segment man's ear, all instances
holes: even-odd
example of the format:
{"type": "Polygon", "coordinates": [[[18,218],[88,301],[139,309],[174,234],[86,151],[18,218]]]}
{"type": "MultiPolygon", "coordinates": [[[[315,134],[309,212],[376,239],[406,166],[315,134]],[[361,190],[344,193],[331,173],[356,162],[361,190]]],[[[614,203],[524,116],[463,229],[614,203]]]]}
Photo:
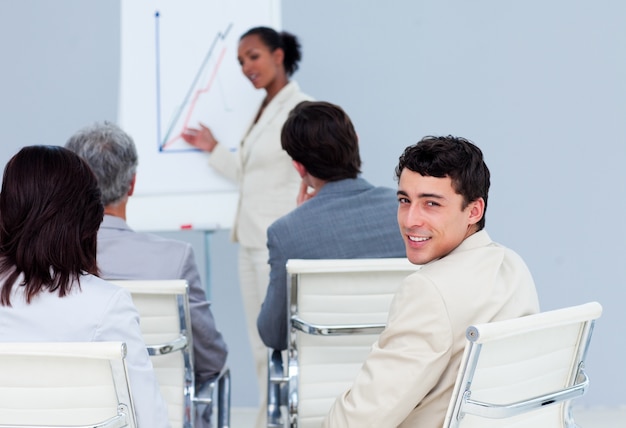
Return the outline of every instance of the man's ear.
{"type": "Polygon", "coordinates": [[[467,208],[469,209],[469,215],[468,220],[470,225],[476,224],[482,219],[484,214],[485,204],[484,200],[482,197],[470,202],[467,208]]]}
{"type": "Polygon", "coordinates": [[[302,179],[305,175],[307,175],[308,172],[304,165],[297,161],[293,160],[292,159],[292,163],[294,167],[302,179]]]}
{"type": "Polygon", "coordinates": [[[134,176],[132,177],[128,193],[127,192],[127,196],[132,196],[132,195],[134,192],[135,185],[136,179],[136,175],[132,175],[134,176]]]}

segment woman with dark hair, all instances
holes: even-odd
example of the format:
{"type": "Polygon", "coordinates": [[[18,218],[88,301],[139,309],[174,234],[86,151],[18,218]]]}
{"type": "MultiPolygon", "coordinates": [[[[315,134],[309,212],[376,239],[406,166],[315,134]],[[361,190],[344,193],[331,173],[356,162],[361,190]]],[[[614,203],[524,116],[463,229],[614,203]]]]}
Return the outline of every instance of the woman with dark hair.
{"type": "Polygon", "coordinates": [[[64,148],[56,146],[29,146],[21,149],[5,166],[0,197],[0,320],[0,340],[8,342],[39,341],[65,342],[86,341],[124,341],[127,346],[127,365],[139,427],[169,427],[167,409],[161,395],[139,327],[139,316],[128,291],[99,279],[96,259],[97,233],[103,217],[103,209],[96,179],[89,167],[79,156],[64,148]]]}
{"type": "MultiPolygon", "coordinates": [[[[309,96],[301,92],[297,83],[289,79],[297,69],[301,57],[300,44],[295,36],[286,32],[279,32],[267,27],[254,27],[239,37],[238,58],[243,73],[257,89],[263,89],[266,94],[250,127],[236,153],[231,152],[227,146],[218,143],[209,128],[201,124],[198,129],[190,128],[181,135],[188,143],[200,149],[211,153],[209,163],[216,171],[239,184],[239,200],[237,213],[233,225],[231,238],[239,244],[239,279],[247,321],[249,336],[255,361],[260,388],[262,413],[265,401],[267,376],[267,351],[259,337],[256,325],[256,320],[266,293],[269,277],[268,253],[266,246],[266,231],[270,224],[295,208],[301,180],[294,168],[290,156],[281,148],[280,137],[281,129],[291,109],[301,101],[312,100],[309,96]]],[[[257,422],[257,427],[265,426],[261,417],[257,422]]]]}

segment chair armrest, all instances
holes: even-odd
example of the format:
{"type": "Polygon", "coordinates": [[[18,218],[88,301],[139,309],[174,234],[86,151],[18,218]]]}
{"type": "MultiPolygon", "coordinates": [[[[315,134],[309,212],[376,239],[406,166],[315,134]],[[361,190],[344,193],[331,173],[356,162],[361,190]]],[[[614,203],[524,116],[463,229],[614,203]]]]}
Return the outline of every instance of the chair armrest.
{"type": "Polygon", "coordinates": [[[382,332],[386,325],[384,324],[359,324],[337,325],[318,325],[309,323],[295,316],[291,318],[292,326],[296,329],[310,335],[333,336],[356,334],[377,334],[382,332]]]}
{"type": "Polygon", "coordinates": [[[207,391],[207,397],[192,396],[192,401],[196,404],[213,405],[213,394],[217,384],[217,428],[230,428],[230,410],[231,404],[230,400],[231,394],[230,368],[224,367],[219,374],[209,381],[209,385],[207,391]]]}
{"type": "Polygon", "coordinates": [[[269,381],[272,383],[282,383],[288,380],[286,376],[285,376],[281,351],[279,350],[268,349],[269,353],[268,364],[268,371],[269,381]]]}
{"type": "Polygon", "coordinates": [[[146,346],[149,356],[163,355],[178,351],[183,349],[187,346],[188,342],[186,336],[181,336],[176,339],[172,341],[162,344],[152,344],[146,346]]]}
{"type": "Polygon", "coordinates": [[[582,366],[577,374],[576,384],[568,388],[538,396],[530,399],[504,405],[471,400],[467,391],[464,395],[464,403],[462,407],[462,413],[471,414],[494,419],[506,418],[515,416],[528,411],[563,402],[584,395],[589,385],[589,380],[582,366]]]}
{"type": "Polygon", "coordinates": [[[282,419],[281,406],[287,405],[287,393],[286,388],[289,378],[286,376],[283,363],[282,352],[279,350],[268,349],[268,373],[267,424],[268,427],[284,427],[285,425],[282,419]]]}
{"type": "Polygon", "coordinates": [[[222,384],[230,382],[230,370],[228,367],[224,367],[221,372],[214,377],[209,380],[207,397],[203,397],[195,396],[192,399],[193,402],[203,404],[212,404],[213,400],[212,395],[215,390],[215,386],[217,385],[219,393],[220,384],[222,384]]]}

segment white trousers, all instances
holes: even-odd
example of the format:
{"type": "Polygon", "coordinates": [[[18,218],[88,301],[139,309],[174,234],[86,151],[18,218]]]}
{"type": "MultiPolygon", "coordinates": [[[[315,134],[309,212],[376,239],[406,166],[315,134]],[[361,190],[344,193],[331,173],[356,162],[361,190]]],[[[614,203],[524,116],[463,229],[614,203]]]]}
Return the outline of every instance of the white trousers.
{"type": "Polygon", "coordinates": [[[256,428],[266,428],[267,385],[267,349],[261,340],[257,329],[256,322],[268,286],[270,268],[268,262],[268,250],[239,246],[239,281],[245,314],[249,340],[255,365],[259,390],[259,408],[256,420],[256,428]]]}

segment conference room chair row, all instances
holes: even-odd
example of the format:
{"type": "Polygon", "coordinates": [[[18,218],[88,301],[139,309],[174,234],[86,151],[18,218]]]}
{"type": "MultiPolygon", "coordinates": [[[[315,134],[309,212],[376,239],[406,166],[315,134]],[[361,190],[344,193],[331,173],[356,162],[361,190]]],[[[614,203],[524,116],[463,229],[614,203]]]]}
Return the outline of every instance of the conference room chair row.
{"type": "MultiPolygon", "coordinates": [[[[126,345],[122,342],[55,343],[0,343],[0,427],[21,427],[116,428],[137,426],[126,369],[126,345]]],[[[227,366],[211,383],[206,394],[201,397],[196,395],[193,365],[193,337],[189,315],[188,286],[185,280],[160,280],[156,281],[110,281],[128,289],[139,312],[141,330],[164,398],[167,404],[171,426],[175,428],[193,428],[197,405],[214,406],[217,410],[217,428],[230,427],[230,371],[227,366]]]]}
{"type": "MultiPolygon", "coordinates": [[[[319,427],[334,400],[349,387],[376,338],[384,328],[391,299],[403,279],[420,268],[403,259],[363,259],[359,260],[288,260],[289,316],[288,349],[283,352],[268,350],[268,427],[319,427]]],[[[468,326],[465,350],[443,428],[540,427],[575,427],[570,405],[572,400],[585,394],[589,384],[584,365],[595,321],[601,316],[602,308],[596,301],[585,304],[504,321],[468,326]]],[[[0,427],[27,426],[108,427],[136,427],[125,367],[125,343],[93,342],[89,343],[0,343],[0,427]]],[[[193,335],[190,327],[187,285],[184,280],[167,281],[112,281],[129,289],[140,314],[142,331],[163,395],[167,402],[172,427],[193,427],[196,405],[211,405],[217,409],[217,428],[230,427],[230,372],[227,367],[215,380],[207,397],[196,397],[193,372],[193,335]]]]}

